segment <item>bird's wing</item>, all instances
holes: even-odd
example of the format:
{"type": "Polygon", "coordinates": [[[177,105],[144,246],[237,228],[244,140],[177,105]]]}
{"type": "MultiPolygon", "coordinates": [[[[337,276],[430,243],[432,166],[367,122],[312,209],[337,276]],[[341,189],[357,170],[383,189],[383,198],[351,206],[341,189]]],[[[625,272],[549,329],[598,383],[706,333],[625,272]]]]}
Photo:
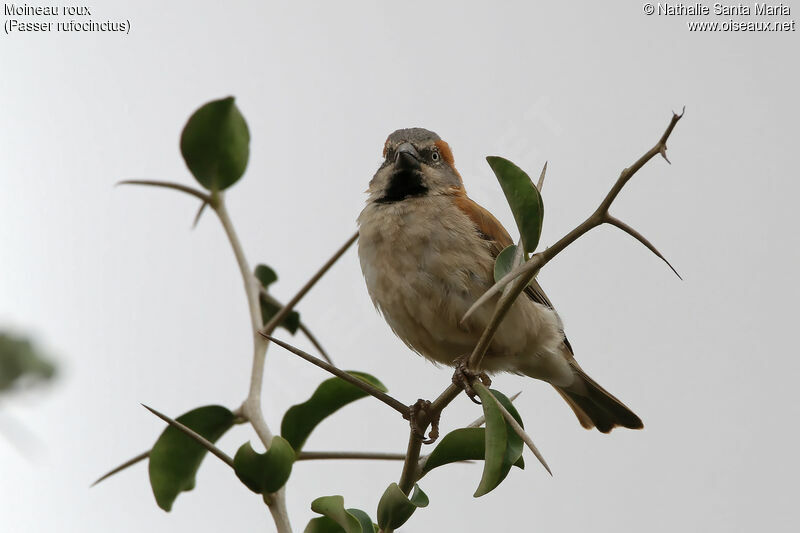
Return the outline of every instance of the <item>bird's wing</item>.
{"type": "MultiPolygon", "coordinates": [[[[487,210],[462,193],[454,198],[457,207],[467,214],[474,224],[481,237],[490,242],[490,254],[496,258],[499,253],[508,246],[514,244],[510,235],[500,222],[487,210]]],[[[535,278],[523,291],[530,299],[555,311],[554,306],[538,282],[535,278]]],[[[571,356],[575,353],[565,335],[564,342],[571,356]]]]}

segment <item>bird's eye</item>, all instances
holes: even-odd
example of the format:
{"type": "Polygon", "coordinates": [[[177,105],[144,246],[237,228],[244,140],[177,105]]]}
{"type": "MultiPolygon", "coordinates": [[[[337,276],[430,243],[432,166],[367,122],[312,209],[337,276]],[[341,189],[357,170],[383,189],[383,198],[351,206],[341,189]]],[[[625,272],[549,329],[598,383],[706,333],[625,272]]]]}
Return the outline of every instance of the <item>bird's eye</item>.
{"type": "Polygon", "coordinates": [[[440,157],[440,155],[438,151],[437,150],[433,150],[430,157],[431,157],[431,160],[435,162],[439,161],[440,157]]]}

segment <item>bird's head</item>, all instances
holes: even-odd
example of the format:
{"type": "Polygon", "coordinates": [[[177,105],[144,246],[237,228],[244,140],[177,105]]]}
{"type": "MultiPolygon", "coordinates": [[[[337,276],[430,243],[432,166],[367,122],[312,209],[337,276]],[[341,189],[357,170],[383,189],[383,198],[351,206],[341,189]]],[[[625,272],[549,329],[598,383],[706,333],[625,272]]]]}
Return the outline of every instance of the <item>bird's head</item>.
{"type": "Polygon", "coordinates": [[[453,156],[448,144],[435,133],[422,128],[399,129],[388,136],[383,151],[384,160],[371,181],[369,187],[370,200],[381,203],[390,203],[403,201],[412,198],[430,195],[457,194],[463,190],[463,184],[460,176],[454,166],[453,156]]]}

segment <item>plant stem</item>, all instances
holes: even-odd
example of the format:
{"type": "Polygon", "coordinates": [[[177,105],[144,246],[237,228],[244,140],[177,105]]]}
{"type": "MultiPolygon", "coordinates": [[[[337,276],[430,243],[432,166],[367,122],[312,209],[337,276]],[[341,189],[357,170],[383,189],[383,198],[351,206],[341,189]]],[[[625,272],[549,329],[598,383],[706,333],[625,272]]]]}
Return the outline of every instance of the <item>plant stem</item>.
{"type": "MultiPolygon", "coordinates": [[[[230,243],[242,277],[250,314],[253,340],[253,359],[249,392],[242,406],[242,415],[250,422],[266,449],[269,449],[273,436],[263,415],[261,400],[265,359],[268,343],[259,333],[262,324],[259,297],[260,288],[249,265],[225,205],[223,193],[217,193],[212,198],[211,205],[218,216],[230,243]]],[[[292,533],[285,500],[285,486],[265,499],[276,526],[278,533],[292,533]]]]}
{"type": "Polygon", "coordinates": [[[407,496],[410,492],[418,478],[418,466],[422,440],[413,430],[411,430],[409,440],[405,461],[398,486],[407,496]]]}
{"type": "Polygon", "coordinates": [[[310,460],[385,460],[396,461],[405,459],[405,455],[397,453],[374,452],[326,451],[301,451],[297,456],[297,461],[310,460]]]}

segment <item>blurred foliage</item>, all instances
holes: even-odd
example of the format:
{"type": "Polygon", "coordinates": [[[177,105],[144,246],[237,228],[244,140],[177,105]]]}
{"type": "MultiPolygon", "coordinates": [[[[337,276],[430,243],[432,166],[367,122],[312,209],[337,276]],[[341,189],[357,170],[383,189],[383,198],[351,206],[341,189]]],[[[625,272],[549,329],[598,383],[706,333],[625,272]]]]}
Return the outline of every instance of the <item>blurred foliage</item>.
{"type": "Polygon", "coordinates": [[[56,373],[55,365],[43,356],[36,348],[30,340],[0,331],[0,393],[29,387],[52,379],[56,373]]]}

